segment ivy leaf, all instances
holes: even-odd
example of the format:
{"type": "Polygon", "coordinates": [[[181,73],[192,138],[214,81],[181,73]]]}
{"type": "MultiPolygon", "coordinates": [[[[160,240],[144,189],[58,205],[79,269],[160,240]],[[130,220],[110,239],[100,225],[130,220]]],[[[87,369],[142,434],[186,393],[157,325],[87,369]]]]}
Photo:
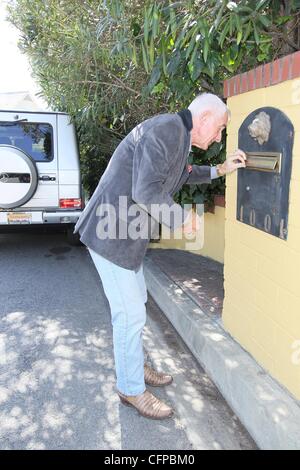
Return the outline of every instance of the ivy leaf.
{"type": "Polygon", "coordinates": [[[270,0],[260,0],[257,5],[255,9],[257,11],[264,6],[265,6],[265,4],[270,0]]]}
{"type": "Polygon", "coordinates": [[[152,68],[154,61],[154,43],[153,36],[151,36],[150,44],[149,49],[149,55],[150,65],[152,68]]]}
{"type": "Polygon", "coordinates": [[[223,48],[223,44],[227,34],[228,34],[230,25],[229,26],[229,22],[227,22],[226,25],[225,25],[223,30],[220,35],[219,40],[219,44],[221,48],[223,48]]]}
{"type": "Polygon", "coordinates": [[[265,53],[262,53],[257,55],[257,60],[260,62],[264,61],[266,58],[267,57],[265,53]]]}
{"type": "Polygon", "coordinates": [[[208,61],[207,62],[208,75],[213,79],[215,74],[215,61],[210,57],[208,61]]]}
{"type": "Polygon", "coordinates": [[[146,44],[148,43],[149,29],[149,22],[147,12],[145,12],[144,21],[144,39],[146,44]]]}
{"type": "Polygon", "coordinates": [[[148,83],[148,86],[150,93],[154,87],[158,82],[161,76],[161,61],[160,61],[153,67],[150,79],[148,83]]]}
{"type": "Polygon", "coordinates": [[[230,56],[232,60],[235,60],[237,58],[239,50],[239,48],[237,44],[232,44],[232,45],[229,50],[230,52],[230,56]]]}
{"type": "Polygon", "coordinates": [[[253,21],[252,23],[253,25],[253,29],[255,41],[257,45],[258,45],[260,41],[259,40],[259,35],[257,30],[256,25],[253,21]]]}
{"type": "Polygon", "coordinates": [[[176,37],[176,18],[174,8],[170,8],[170,22],[172,34],[173,39],[177,38],[176,37]]]}
{"type": "Polygon", "coordinates": [[[175,51],[177,52],[173,53],[167,65],[167,71],[170,76],[175,75],[178,70],[178,67],[181,61],[181,55],[180,51],[175,51]]]}
{"type": "Polygon", "coordinates": [[[204,202],[204,197],[203,193],[198,190],[196,194],[193,197],[194,202],[198,204],[203,204],[204,202]]]}
{"type": "Polygon", "coordinates": [[[151,92],[151,95],[156,94],[161,94],[165,87],[164,83],[160,82],[158,84],[154,86],[151,92]]]}
{"type": "Polygon", "coordinates": [[[271,21],[268,19],[266,15],[258,15],[258,18],[261,23],[267,28],[271,25],[271,21]]]}
{"type": "Polygon", "coordinates": [[[200,75],[203,68],[204,64],[201,58],[197,57],[196,57],[193,62],[189,67],[191,79],[194,81],[196,81],[200,75]]]}
{"type": "Polygon", "coordinates": [[[190,55],[192,52],[194,48],[196,40],[196,38],[195,34],[192,38],[186,51],[186,56],[185,54],[186,61],[190,56],[190,55]]]}
{"type": "Polygon", "coordinates": [[[139,34],[140,34],[141,28],[139,24],[140,23],[134,22],[131,27],[133,34],[134,38],[135,37],[139,34]]]}
{"type": "Polygon", "coordinates": [[[243,38],[243,42],[245,42],[248,38],[252,31],[252,24],[250,20],[245,30],[245,33],[243,38]]]}
{"type": "Polygon", "coordinates": [[[146,51],[143,40],[142,42],[142,52],[144,67],[147,73],[149,73],[149,68],[147,55],[146,51]]]}
{"type": "Polygon", "coordinates": [[[237,36],[237,40],[236,38],[237,44],[238,45],[239,45],[242,39],[243,34],[242,31],[238,31],[237,36]]]}
{"type": "Polygon", "coordinates": [[[207,60],[209,49],[209,44],[207,39],[205,38],[204,42],[203,53],[203,57],[205,64],[207,61],[207,60]]]}
{"type": "Polygon", "coordinates": [[[280,26],[286,23],[292,19],[292,16],[280,16],[275,20],[275,24],[276,24],[280,26]]]}
{"type": "Polygon", "coordinates": [[[156,38],[158,34],[159,24],[159,16],[156,4],[154,7],[154,9],[152,23],[152,35],[154,39],[156,38]]]}

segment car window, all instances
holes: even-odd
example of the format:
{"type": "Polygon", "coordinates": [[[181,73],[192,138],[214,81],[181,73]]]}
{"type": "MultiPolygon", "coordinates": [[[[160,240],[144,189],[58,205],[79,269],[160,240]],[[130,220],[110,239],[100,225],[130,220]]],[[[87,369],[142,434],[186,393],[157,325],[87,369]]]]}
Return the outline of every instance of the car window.
{"type": "Polygon", "coordinates": [[[10,122],[0,122],[0,144],[12,145],[19,148],[32,157],[36,162],[51,161],[53,158],[53,130],[51,125],[47,123],[10,122]]]}

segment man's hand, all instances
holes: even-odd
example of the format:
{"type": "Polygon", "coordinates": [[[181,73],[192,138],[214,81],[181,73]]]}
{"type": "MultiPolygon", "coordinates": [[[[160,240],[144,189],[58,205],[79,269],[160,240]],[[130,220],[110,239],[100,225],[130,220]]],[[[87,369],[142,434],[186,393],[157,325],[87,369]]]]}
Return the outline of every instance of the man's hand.
{"type": "Polygon", "coordinates": [[[218,173],[221,176],[232,172],[238,169],[239,168],[244,168],[246,165],[246,160],[247,158],[245,152],[239,149],[238,149],[232,154],[228,155],[226,160],[225,160],[223,164],[221,164],[217,165],[218,173]]]}
{"type": "Polygon", "coordinates": [[[184,224],[182,225],[182,229],[185,236],[190,237],[194,236],[196,233],[200,228],[201,220],[197,213],[191,209],[188,214],[188,216],[185,220],[184,224]]]}

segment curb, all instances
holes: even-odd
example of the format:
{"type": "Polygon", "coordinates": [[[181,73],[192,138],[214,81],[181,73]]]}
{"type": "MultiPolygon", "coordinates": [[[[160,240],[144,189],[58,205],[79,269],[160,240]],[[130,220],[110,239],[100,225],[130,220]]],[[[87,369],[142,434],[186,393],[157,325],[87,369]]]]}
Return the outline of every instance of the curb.
{"type": "Polygon", "coordinates": [[[177,285],[151,260],[146,256],[144,260],[144,273],[149,293],[174,327],[202,367],[204,368],[232,409],[253,438],[260,449],[285,450],[300,450],[300,404],[264,370],[258,364],[222,327],[220,323],[208,317],[194,301],[177,285]]]}

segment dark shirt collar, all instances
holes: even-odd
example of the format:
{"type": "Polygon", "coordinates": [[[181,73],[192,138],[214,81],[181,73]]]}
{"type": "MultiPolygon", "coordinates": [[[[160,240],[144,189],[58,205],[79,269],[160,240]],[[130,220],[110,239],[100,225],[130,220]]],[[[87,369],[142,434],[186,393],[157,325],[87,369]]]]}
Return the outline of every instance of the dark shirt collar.
{"type": "Polygon", "coordinates": [[[188,109],[183,109],[183,110],[177,113],[180,117],[182,120],[185,127],[189,132],[191,131],[193,127],[192,116],[191,111],[188,109]]]}

